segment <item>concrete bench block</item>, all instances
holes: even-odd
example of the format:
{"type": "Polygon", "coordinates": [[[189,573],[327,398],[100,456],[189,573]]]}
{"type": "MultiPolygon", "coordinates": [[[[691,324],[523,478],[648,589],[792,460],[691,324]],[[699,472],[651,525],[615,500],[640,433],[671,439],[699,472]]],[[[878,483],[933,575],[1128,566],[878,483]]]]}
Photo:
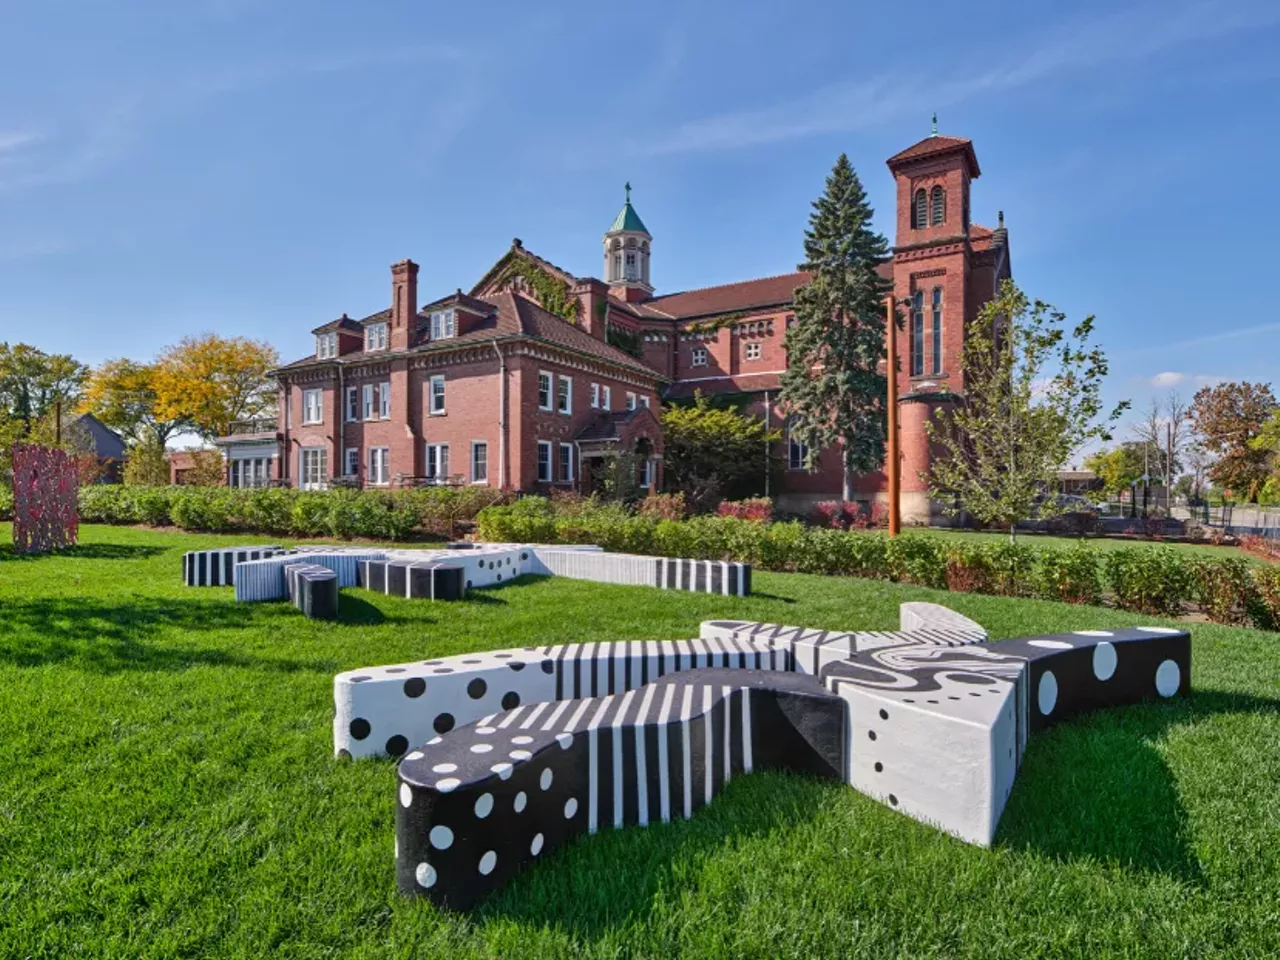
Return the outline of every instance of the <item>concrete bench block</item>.
{"type": "Polygon", "coordinates": [[[284,569],[288,596],[291,602],[309,618],[322,619],[334,619],[338,618],[339,604],[338,573],[326,567],[305,563],[288,564],[284,569]]]}

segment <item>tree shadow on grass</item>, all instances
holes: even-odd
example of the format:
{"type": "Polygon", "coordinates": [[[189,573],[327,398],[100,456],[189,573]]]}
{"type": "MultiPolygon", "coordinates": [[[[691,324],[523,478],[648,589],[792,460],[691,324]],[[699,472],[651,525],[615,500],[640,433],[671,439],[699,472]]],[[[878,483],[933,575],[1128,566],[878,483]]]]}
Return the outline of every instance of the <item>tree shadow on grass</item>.
{"type": "Polygon", "coordinates": [[[166,547],[106,543],[82,544],[63,550],[37,554],[17,553],[11,543],[0,545],[0,562],[12,561],[31,562],[54,558],[61,559],[117,560],[128,559],[142,559],[168,552],[166,547]]]}
{"type": "Polygon", "coordinates": [[[336,621],[343,624],[364,625],[372,625],[382,623],[388,618],[378,607],[350,591],[345,590],[340,592],[338,617],[336,621]]]}
{"type": "MultiPolygon", "coordinates": [[[[202,632],[243,627],[250,616],[243,606],[199,599],[132,598],[118,604],[80,597],[6,601],[0,611],[0,664],[27,667],[63,664],[91,672],[112,673],[127,671],[179,670],[198,665],[220,665],[267,670],[332,672],[333,662],[320,659],[304,660],[258,656],[220,649],[147,642],[165,632],[195,635],[202,632]]],[[[294,618],[299,614],[290,606],[280,606],[280,615],[294,618]]]]}
{"type": "Polygon", "coordinates": [[[1246,695],[1211,691],[1196,691],[1181,700],[1100,711],[1033,737],[1001,822],[998,841],[1015,849],[1035,851],[1063,862],[1086,858],[1137,870],[1167,874],[1198,886],[1203,880],[1201,867],[1192,850],[1191,826],[1173,775],[1155,744],[1170,726],[1191,724],[1218,714],[1280,713],[1280,701],[1246,695]]]}

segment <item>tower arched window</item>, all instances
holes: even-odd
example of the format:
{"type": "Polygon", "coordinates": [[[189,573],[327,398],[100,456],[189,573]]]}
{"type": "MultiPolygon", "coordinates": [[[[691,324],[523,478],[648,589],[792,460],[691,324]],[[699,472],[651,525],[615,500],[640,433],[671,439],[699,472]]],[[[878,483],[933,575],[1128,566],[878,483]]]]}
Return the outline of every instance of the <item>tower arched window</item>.
{"type": "Polygon", "coordinates": [[[622,254],[616,251],[613,256],[613,271],[612,281],[616,282],[622,279],[622,254]]]}
{"type": "Polygon", "coordinates": [[[944,223],[945,219],[945,191],[942,186],[936,185],[932,188],[930,197],[931,219],[931,225],[940,225],[944,223]]]}
{"type": "Polygon", "coordinates": [[[912,300],[911,324],[910,365],[910,376],[921,376],[924,372],[924,291],[918,290],[914,294],[912,300]]]}
{"type": "Polygon", "coordinates": [[[912,229],[919,229],[924,228],[927,224],[927,197],[926,192],[922,187],[915,192],[912,210],[912,229]]]}
{"type": "Polygon", "coordinates": [[[939,286],[932,289],[931,313],[931,349],[932,353],[931,366],[931,371],[934,376],[941,375],[943,371],[942,362],[942,333],[943,311],[943,289],[939,286]]]}

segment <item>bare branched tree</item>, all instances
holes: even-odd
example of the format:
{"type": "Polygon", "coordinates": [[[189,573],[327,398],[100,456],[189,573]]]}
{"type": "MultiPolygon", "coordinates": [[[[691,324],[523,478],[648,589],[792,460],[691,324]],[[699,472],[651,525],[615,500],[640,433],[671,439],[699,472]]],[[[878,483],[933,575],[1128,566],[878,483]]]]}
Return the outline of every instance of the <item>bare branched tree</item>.
{"type": "Polygon", "coordinates": [[[1190,408],[1177,391],[1171,391],[1162,398],[1153,397],[1143,419],[1132,427],[1132,438],[1145,447],[1149,474],[1165,478],[1165,483],[1171,485],[1184,468],[1184,454],[1190,434],[1188,418],[1190,408]]]}

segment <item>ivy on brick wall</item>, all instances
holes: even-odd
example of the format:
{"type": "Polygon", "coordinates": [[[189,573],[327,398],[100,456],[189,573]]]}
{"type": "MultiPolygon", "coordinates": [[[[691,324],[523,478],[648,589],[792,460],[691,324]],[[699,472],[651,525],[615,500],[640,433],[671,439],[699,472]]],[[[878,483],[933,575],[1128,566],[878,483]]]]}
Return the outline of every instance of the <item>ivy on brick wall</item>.
{"type": "Polygon", "coordinates": [[[643,358],[643,345],[640,333],[611,323],[607,328],[607,342],[629,354],[638,358],[643,358]]]}
{"type": "Polygon", "coordinates": [[[580,306],[578,298],[572,294],[570,284],[555,276],[526,257],[513,255],[494,282],[494,287],[500,289],[516,278],[521,278],[544,309],[572,323],[578,323],[580,306]]]}
{"type": "Polygon", "coordinates": [[[690,323],[682,329],[680,333],[698,334],[713,333],[721,329],[730,327],[744,319],[744,314],[739,312],[712,319],[690,323]]]}

